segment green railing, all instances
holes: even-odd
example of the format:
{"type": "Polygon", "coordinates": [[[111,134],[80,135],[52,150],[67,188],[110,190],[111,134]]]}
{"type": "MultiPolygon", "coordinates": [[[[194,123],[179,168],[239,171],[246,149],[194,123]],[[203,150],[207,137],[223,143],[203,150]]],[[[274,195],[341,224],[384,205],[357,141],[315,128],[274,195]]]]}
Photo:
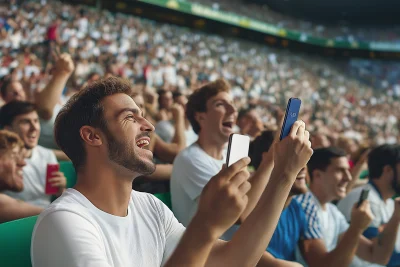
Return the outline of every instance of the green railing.
{"type": "Polygon", "coordinates": [[[138,0],[141,2],[154,5],[203,18],[208,19],[259,32],[307,44],[315,45],[328,48],[337,48],[357,50],[357,49],[364,50],[390,52],[400,52],[400,44],[389,43],[385,42],[358,42],[340,41],[332,39],[322,38],[296,31],[284,29],[277,26],[236,14],[213,9],[213,8],[203,5],[184,1],[168,0],[138,0]]]}

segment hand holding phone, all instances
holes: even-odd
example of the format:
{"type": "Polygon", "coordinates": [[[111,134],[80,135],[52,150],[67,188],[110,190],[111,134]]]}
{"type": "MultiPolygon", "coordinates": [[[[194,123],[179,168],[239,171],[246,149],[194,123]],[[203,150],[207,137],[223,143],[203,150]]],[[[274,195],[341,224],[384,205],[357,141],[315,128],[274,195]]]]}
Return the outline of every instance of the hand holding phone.
{"type": "Polygon", "coordinates": [[[369,191],[368,189],[363,189],[360,195],[359,202],[358,200],[357,208],[359,208],[362,203],[367,199],[368,199],[369,191]]]}
{"type": "Polygon", "coordinates": [[[301,100],[297,98],[290,98],[288,102],[284,119],[281,131],[280,140],[281,140],[289,135],[291,129],[294,123],[297,121],[300,110],[301,102],[301,100]]]}
{"type": "Polygon", "coordinates": [[[49,179],[53,178],[53,173],[55,172],[59,172],[59,164],[48,164],[47,167],[46,177],[45,194],[49,195],[53,195],[58,194],[59,190],[59,187],[54,187],[49,181],[49,179]]]}
{"type": "Polygon", "coordinates": [[[250,137],[248,136],[237,134],[231,134],[229,138],[228,150],[227,154],[226,163],[227,168],[241,159],[247,157],[248,157],[250,141],[250,137]]]}

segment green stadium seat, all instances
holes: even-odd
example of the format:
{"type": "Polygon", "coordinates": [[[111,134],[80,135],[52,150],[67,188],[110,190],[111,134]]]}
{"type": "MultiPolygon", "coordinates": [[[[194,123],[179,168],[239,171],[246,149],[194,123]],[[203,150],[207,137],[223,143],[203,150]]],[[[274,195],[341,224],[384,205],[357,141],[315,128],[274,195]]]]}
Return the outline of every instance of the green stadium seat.
{"type": "Polygon", "coordinates": [[[60,172],[63,172],[67,180],[67,188],[72,188],[75,184],[77,179],[77,175],[76,174],[75,169],[71,161],[61,161],[59,162],[60,168],[60,172]]]}
{"type": "Polygon", "coordinates": [[[365,171],[362,171],[359,178],[362,179],[367,179],[369,174],[368,170],[363,170],[365,171]]]}
{"type": "Polygon", "coordinates": [[[37,215],[32,217],[30,217],[17,220],[0,224],[0,266],[5,267],[31,267],[30,249],[31,245],[31,240],[33,229],[37,219],[37,215]]]}

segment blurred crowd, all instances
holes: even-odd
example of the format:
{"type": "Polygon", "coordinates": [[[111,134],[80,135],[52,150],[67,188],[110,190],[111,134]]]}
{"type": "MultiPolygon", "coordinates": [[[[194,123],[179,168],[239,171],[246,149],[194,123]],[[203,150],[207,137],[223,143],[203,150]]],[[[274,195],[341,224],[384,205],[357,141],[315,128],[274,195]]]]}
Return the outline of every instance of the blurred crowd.
{"type": "Polygon", "coordinates": [[[399,266],[400,239],[397,235],[400,221],[400,199],[393,199],[400,191],[400,138],[399,130],[400,92],[396,80],[387,76],[392,71],[384,71],[375,78],[368,62],[354,61],[350,64],[266,47],[252,43],[207,34],[131,16],[57,2],[26,2],[17,6],[13,1],[0,7],[0,74],[1,78],[0,143],[0,223],[41,213],[33,233],[31,254],[33,266],[81,266],[85,263],[107,266],[125,266],[143,261],[148,266],[178,266],[174,262],[190,255],[205,263],[185,266],[205,266],[207,258],[216,266],[268,266],[296,267],[303,266],[399,266]],[[231,133],[239,133],[250,137],[249,158],[224,167],[231,133]],[[287,102],[292,96],[302,99],[301,112],[288,137],[277,141],[287,102]],[[72,162],[78,175],[78,183],[71,189],[64,173],[57,168],[59,162],[72,162]],[[137,192],[171,192],[172,212],[152,195],[137,192]],[[199,224],[211,231],[208,250],[197,249],[204,233],[198,230],[199,224]],[[369,201],[359,200],[362,188],[370,191],[369,201]],[[212,248],[218,238],[226,240],[218,249],[212,248]],[[382,85],[382,77],[388,80],[382,85]]]}
{"type": "Polygon", "coordinates": [[[303,33],[303,37],[310,36],[333,39],[339,41],[358,42],[356,41],[373,42],[382,42],[397,43],[400,41],[399,28],[395,26],[390,27],[369,25],[368,27],[361,25],[353,25],[349,23],[336,23],[324,24],[308,20],[305,18],[297,18],[277,12],[266,5],[255,3],[244,2],[241,0],[224,0],[220,1],[204,0],[197,0],[193,1],[189,1],[209,6],[216,10],[227,11],[236,14],[259,20],[282,28],[303,33]]]}
{"type": "Polygon", "coordinates": [[[345,72],[348,68],[325,59],[296,54],[285,51],[275,50],[252,43],[214,36],[166,24],[158,24],[154,22],[121,14],[112,14],[106,11],[99,12],[82,6],[68,6],[55,1],[45,5],[26,1],[21,8],[11,8],[5,18],[13,18],[14,23],[3,24],[0,45],[2,49],[0,72],[3,77],[8,77],[21,83],[28,100],[34,101],[36,92],[42,90],[49,80],[57,54],[69,53],[76,67],[63,92],[60,99],[67,98],[87,83],[100,77],[110,75],[117,75],[130,79],[144,94],[147,103],[157,105],[157,91],[161,89],[173,92],[179,92],[187,96],[202,84],[222,77],[231,83],[236,106],[240,109],[255,106],[266,126],[276,125],[275,114],[281,112],[289,97],[296,96],[303,100],[302,117],[310,125],[313,132],[324,133],[335,142],[342,134],[355,140],[359,143],[370,141],[380,144],[386,142],[393,143],[397,141],[400,92],[395,84],[382,91],[377,90],[345,72]]]}

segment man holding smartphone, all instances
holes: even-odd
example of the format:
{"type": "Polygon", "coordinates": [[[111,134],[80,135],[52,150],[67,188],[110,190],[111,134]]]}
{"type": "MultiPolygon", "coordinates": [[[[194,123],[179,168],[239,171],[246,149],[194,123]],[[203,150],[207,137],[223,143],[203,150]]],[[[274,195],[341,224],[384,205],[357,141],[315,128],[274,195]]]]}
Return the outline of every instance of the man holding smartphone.
{"type": "Polygon", "coordinates": [[[369,183],[353,190],[343,199],[338,203],[338,207],[348,221],[353,222],[351,206],[357,203],[362,190],[369,190],[368,200],[370,204],[372,213],[374,217],[363,234],[367,238],[373,243],[381,247],[386,247],[391,256],[389,262],[379,265],[364,261],[362,257],[356,257],[351,266],[354,267],[370,267],[385,266],[394,267],[400,265],[400,234],[398,230],[400,219],[400,198],[392,199],[394,195],[400,194],[400,145],[382,145],[369,152],[368,159],[369,183]],[[397,242],[393,250],[393,245],[387,246],[387,240],[391,240],[391,243],[397,242]]]}
{"type": "Polygon", "coordinates": [[[131,190],[132,179],[155,171],[151,152],[144,148],[149,144],[149,136],[155,129],[144,117],[131,97],[131,85],[122,79],[110,78],[92,84],[71,98],[57,117],[55,134],[57,142],[71,159],[78,173],[77,183],[74,189],[69,189],[45,211],[40,216],[33,232],[31,252],[33,266],[125,266],[183,266],[187,267],[218,266],[271,266],[269,261],[264,258],[263,254],[278,220],[286,198],[299,170],[308,160],[312,153],[309,135],[303,122],[295,122],[289,137],[274,148],[274,170],[258,204],[229,242],[215,240],[230,225],[236,221],[247,206],[250,184],[247,180],[249,175],[245,169],[250,160],[245,158],[215,175],[201,193],[197,212],[187,229],[178,223],[170,210],[153,196],[131,190]]]}
{"type": "MultiPolygon", "coordinates": [[[[310,187],[308,192],[296,198],[302,205],[306,212],[306,217],[311,216],[311,211],[310,207],[314,206],[320,219],[322,234],[322,240],[305,241],[299,244],[300,250],[303,253],[298,253],[298,260],[306,266],[319,266],[324,262],[330,262],[320,253],[318,253],[321,241],[325,244],[328,257],[338,266],[349,266],[355,255],[366,261],[386,265],[389,261],[395,243],[398,227],[394,224],[387,228],[381,237],[380,242],[375,242],[367,239],[362,234],[367,228],[373,219],[373,217],[368,200],[362,201],[358,207],[359,201],[348,205],[351,212],[350,225],[336,206],[331,203],[332,201],[339,200],[345,197],[347,186],[352,179],[346,152],[336,147],[329,147],[315,150],[313,155],[307,165],[310,177],[310,187]]],[[[356,195],[359,199],[360,194],[356,195]]]]}

